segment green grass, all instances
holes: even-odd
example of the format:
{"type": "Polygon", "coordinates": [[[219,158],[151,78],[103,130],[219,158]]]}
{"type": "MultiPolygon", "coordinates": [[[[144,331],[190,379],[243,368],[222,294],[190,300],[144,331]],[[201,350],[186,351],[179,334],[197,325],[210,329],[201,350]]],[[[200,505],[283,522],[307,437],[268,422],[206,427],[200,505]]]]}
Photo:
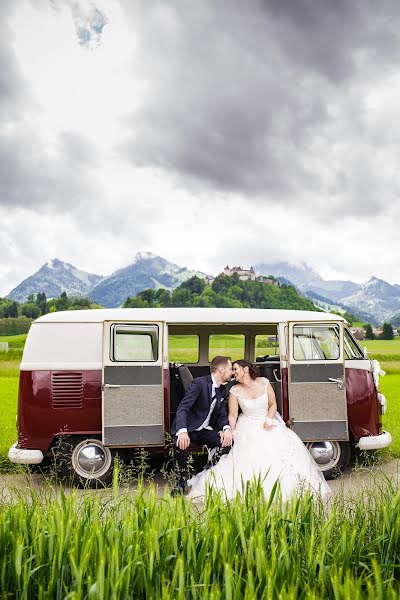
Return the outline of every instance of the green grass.
{"type": "MultiPolygon", "coordinates": [[[[174,335],[169,337],[169,358],[170,362],[179,362],[196,363],[199,359],[199,338],[195,335],[174,335]]],[[[240,359],[244,357],[244,336],[240,335],[217,335],[210,336],[209,357],[210,361],[215,355],[228,355],[234,360],[240,359]]],[[[275,346],[268,345],[267,336],[257,336],[256,356],[260,356],[268,354],[272,355],[279,353],[279,349],[275,346]]]]}
{"type": "Polygon", "coordinates": [[[400,458],[400,339],[397,338],[392,340],[366,340],[359,343],[371,353],[371,358],[377,359],[380,363],[382,369],[386,372],[385,376],[380,378],[380,390],[386,396],[388,404],[387,412],[383,417],[383,427],[392,434],[393,441],[390,447],[385,450],[384,454],[390,457],[400,458]]]}
{"type": "Polygon", "coordinates": [[[362,348],[367,347],[367,350],[370,351],[375,358],[382,355],[396,355],[400,356],[400,336],[392,340],[363,340],[359,342],[362,348]]]}
{"type": "Polygon", "coordinates": [[[0,472],[12,472],[20,469],[16,465],[12,465],[7,458],[7,454],[10,447],[16,440],[17,436],[15,423],[17,410],[18,389],[19,381],[19,365],[22,355],[23,348],[26,340],[27,334],[23,334],[12,336],[0,336],[0,342],[9,342],[9,352],[0,352],[0,420],[1,424],[0,447],[0,472]]]}
{"type": "Polygon", "coordinates": [[[172,499],[167,492],[161,499],[152,486],[146,490],[140,484],[135,494],[121,494],[115,477],[113,490],[103,495],[77,495],[74,491],[67,497],[61,487],[58,500],[50,489],[37,492],[33,488],[11,494],[11,500],[0,497],[0,587],[3,598],[79,599],[90,598],[102,600],[140,598],[152,599],[277,600],[394,600],[399,598],[400,496],[396,485],[375,483],[349,500],[338,496],[327,506],[307,496],[297,498],[282,507],[277,494],[266,501],[259,483],[247,487],[244,496],[225,503],[221,495],[209,495],[204,508],[182,498],[172,499]]]}
{"type": "Polygon", "coordinates": [[[27,334],[20,334],[18,335],[0,336],[0,342],[9,342],[15,344],[22,344],[22,347],[23,346],[26,340],[27,334]]]}
{"type": "Polygon", "coordinates": [[[9,376],[1,374],[0,379],[0,396],[1,424],[0,447],[0,472],[15,471],[14,467],[8,460],[7,455],[9,448],[16,440],[17,436],[15,423],[17,408],[18,385],[19,381],[18,376],[14,375],[9,376]]]}

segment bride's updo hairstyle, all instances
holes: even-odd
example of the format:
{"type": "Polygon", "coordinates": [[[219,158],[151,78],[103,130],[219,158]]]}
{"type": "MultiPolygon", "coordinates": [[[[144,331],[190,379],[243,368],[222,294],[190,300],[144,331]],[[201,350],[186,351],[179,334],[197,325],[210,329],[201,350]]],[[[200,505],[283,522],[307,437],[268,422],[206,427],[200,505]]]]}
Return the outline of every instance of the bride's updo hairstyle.
{"type": "Polygon", "coordinates": [[[247,367],[248,367],[250,377],[254,380],[258,377],[260,377],[260,373],[259,368],[252,363],[248,361],[243,359],[235,360],[233,364],[237,364],[241,366],[242,368],[247,367]]]}

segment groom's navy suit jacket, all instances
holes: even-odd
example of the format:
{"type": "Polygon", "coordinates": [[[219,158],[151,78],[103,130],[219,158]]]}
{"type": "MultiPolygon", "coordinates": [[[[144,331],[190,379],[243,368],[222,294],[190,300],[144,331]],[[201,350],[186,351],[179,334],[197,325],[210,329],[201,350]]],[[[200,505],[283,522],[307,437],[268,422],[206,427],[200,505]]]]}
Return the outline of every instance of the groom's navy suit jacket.
{"type": "MultiPolygon", "coordinates": [[[[211,375],[199,377],[194,379],[187,390],[184,397],[178,406],[176,416],[172,425],[171,431],[172,435],[176,435],[177,431],[183,428],[187,428],[189,434],[199,428],[205,420],[209,412],[211,403],[212,383],[211,375]]],[[[222,430],[225,425],[228,425],[228,417],[227,404],[225,400],[226,388],[222,385],[215,390],[217,399],[216,404],[210,418],[210,425],[213,429],[222,430]]]]}

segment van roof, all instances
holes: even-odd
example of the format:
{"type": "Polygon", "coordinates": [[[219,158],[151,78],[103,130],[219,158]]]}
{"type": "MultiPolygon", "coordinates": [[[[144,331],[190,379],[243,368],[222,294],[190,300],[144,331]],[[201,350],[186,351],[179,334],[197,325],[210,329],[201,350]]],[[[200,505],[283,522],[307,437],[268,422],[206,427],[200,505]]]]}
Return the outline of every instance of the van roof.
{"type": "Polygon", "coordinates": [[[324,312],[280,309],[257,309],[235,308],[111,308],[109,309],[102,309],[61,311],[44,315],[37,319],[34,323],[79,323],[83,322],[96,323],[110,320],[123,321],[163,321],[171,323],[270,323],[292,321],[346,321],[341,316],[324,312]]]}

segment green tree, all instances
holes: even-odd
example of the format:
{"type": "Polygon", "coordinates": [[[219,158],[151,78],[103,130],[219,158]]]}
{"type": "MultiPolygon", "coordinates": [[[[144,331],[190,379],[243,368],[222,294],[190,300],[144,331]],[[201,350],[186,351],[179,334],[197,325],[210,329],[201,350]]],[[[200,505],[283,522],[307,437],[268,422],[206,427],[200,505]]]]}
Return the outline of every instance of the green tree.
{"type": "Polygon", "coordinates": [[[55,308],[56,306],[57,311],[64,311],[68,309],[69,305],[69,301],[67,293],[65,291],[61,293],[60,297],[53,300],[52,303],[54,302],[55,308]]]}
{"type": "Polygon", "coordinates": [[[13,301],[6,306],[3,312],[3,316],[7,318],[17,318],[18,316],[18,306],[17,302],[13,301]]]}
{"type": "Polygon", "coordinates": [[[391,340],[394,336],[393,329],[392,325],[389,323],[384,323],[383,326],[383,330],[381,335],[381,339],[391,340]]]}
{"type": "Polygon", "coordinates": [[[44,293],[38,293],[36,297],[36,303],[38,307],[39,307],[42,315],[46,314],[48,309],[47,308],[47,301],[46,294],[44,293]]]}
{"type": "Polygon", "coordinates": [[[29,303],[25,303],[21,305],[21,313],[22,315],[32,319],[35,319],[39,317],[41,313],[39,306],[35,303],[31,302],[29,303]]]}
{"type": "Polygon", "coordinates": [[[170,291],[164,288],[159,288],[156,293],[156,300],[157,304],[161,307],[167,307],[171,305],[171,295],[170,291]]]}
{"type": "Polygon", "coordinates": [[[205,286],[205,281],[197,276],[194,276],[181,283],[180,287],[186,289],[188,289],[192,294],[196,294],[200,295],[202,292],[205,286]]]}
{"type": "Polygon", "coordinates": [[[365,335],[366,339],[374,340],[375,336],[372,329],[371,325],[368,323],[364,328],[366,333],[365,335]]]}
{"type": "Polygon", "coordinates": [[[186,307],[193,306],[192,300],[192,296],[189,290],[184,288],[180,286],[173,291],[172,298],[172,306],[179,307],[186,307]]]}

